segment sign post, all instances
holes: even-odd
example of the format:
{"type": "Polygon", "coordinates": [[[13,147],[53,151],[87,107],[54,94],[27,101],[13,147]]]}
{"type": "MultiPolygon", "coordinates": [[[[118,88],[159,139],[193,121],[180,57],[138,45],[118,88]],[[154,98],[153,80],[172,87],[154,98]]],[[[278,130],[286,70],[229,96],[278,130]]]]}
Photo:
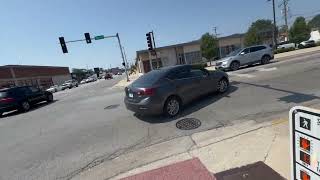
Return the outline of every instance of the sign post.
{"type": "Polygon", "coordinates": [[[291,158],[291,180],[313,180],[320,179],[320,111],[318,110],[300,106],[298,106],[291,109],[289,114],[290,120],[290,136],[291,158]]]}

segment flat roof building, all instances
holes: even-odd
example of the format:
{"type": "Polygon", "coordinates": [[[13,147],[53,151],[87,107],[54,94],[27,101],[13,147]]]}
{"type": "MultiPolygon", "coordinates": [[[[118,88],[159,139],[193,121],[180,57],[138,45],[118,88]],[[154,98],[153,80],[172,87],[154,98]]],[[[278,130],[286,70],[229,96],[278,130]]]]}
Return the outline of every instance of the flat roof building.
{"type": "Polygon", "coordinates": [[[8,65],[4,66],[0,66],[0,88],[6,87],[17,86],[22,86],[29,85],[38,87],[43,88],[47,88],[53,85],[59,85],[66,81],[71,79],[70,71],[68,67],[43,66],[20,65],[8,65]]]}
{"type": "MultiPolygon", "coordinates": [[[[201,56],[200,40],[196,40],[194,41],[161,47],[156,48],[156,54],[152,54],[150,51],[146,50],[137,51],[137,57],[138,71],[141,73],[146,73],[150,71],[161,67],[177,65],[182,64],[195,64],[207,62],[207,60],[201,56]]],[[[224,57],[231,52],[237,49],[244,47],[244,34],[233,34],[233,35],[222,37],[218,39],[219,43],[219,51],[222,57],[224,57]]]]}

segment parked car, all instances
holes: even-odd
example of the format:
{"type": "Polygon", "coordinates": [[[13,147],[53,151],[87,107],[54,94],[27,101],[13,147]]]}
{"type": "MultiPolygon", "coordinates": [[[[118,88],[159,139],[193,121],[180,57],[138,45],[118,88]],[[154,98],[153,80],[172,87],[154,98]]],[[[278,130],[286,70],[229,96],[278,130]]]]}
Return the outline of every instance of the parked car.
{"type": "Polygon", "coordinates": [[[78,87],[78,82],[75,80],[69,80],[67,81],[62,85],[63,89],[62,87],[63,90],[69,88],[70,89],[74,87],[78,87]]]}
{"type": "Polygon", "coordinates": [[[304,48],[315,47],[316,46],[316,42],[313,40],[307,40],[309,41],[304,41],[299,44],[298,47],[298,48],[302,49],[300,48],[304,48]]]}
{"type": "Polygon", "coordinates": [[[13,110],[28,111],[31,107],[32,105],[43,101],[52,102],[53,100],[53,95],[52,93],[47,91],[43,91],[38,88],[29,86],[25,86],[21,87],[17,87],[2,89],[0,89],[0,116],[5,112],[11,111],[13,110]]]}
{"type": "Polygon", "coordinates": [[[86,79],[82,79],[84,80],[81,80],[80,84],[85,84],[86,82],[87,84],[86,79]]]}
{"type": "Polygon", "coordinates": [[[62,87],[57,85],[53,85],[55,86],[52,86],[45,91],[47,91],[52,93],[57,92],[62,90],[62,87]]]}
{"type": "Polygon", "coordinates": [[[256,63],[267,64],[272,59],[274,59],[274,55],[273,50],[270,46],[264,45],[259,45],[257,46],[253,46],[241,49],[239,49],[231,53],[226,57],[216,62],[216,68],[221,69],[231,70],[233,71],[237,70],[242,66],[247,65],[251,65],[256,63]]]}
{"type": "Polygon", "coordinates": [[[215,71],[209,71],[205,69],[196,68],[191,65],[178,65],[154,70],[142,76],[132,83],[132,84],[125,88],[125,96],[124,101],[127,109],[137,113],[138,114],[146,115],[165,114],[170,117],[176,116],[181,110],[182,106],[190,102],[200,96],[216,91],[223,93],[227,91],[229,86],[229,80],[228,76],[225,72],[217,70],[215,71]]]}
{"type": "Polygon", "coordinates": [[[106,81],[108,79],[113,79],[113,75],[111,73],[107,73],[105,76],[106,81]]]}
{"type": "Polygon", "coordinates": [[[86,83],[94,82],[94,79],[90,77],[86,79],[86,83]]]}
{"type": "Polygon", "coordinates": [[[296,44],[295,43],[291,43],[288,41],[283,41],[285,42],[280,42],[277,47],[277,49],[283,49],[296,48],[296,44]]]}

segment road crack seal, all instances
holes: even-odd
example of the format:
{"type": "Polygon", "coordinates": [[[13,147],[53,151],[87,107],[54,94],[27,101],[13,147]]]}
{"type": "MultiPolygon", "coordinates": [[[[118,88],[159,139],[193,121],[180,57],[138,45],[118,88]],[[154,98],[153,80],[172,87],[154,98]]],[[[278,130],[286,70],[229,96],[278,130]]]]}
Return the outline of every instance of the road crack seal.
{"type": "Polygon", "coordinates": [[[269,147],[267,152],[265,156],[264,157],[264,161],[263,162],[265,163],[267,159],[272,148],[277,136],[276,132],[275,134],[270,145],[270,147],[269,147]]]}

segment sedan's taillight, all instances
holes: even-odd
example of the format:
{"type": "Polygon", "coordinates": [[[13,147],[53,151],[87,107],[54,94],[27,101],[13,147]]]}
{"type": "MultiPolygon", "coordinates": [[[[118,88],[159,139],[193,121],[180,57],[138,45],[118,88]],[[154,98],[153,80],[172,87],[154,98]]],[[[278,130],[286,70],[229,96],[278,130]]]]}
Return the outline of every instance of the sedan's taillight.
{"type": "Polygon", "coordinates": [[[140,88],[138,92],[136,93],[139,95],[148,95],[149,96],[154,95],[155,91],[155,88],[140,88]]]}
{"type": "Polygon", "coordinates": [[[13,102],[16,100],[13,98],[2,98],[1,97],[0,102],[8,103],[13,102]]]}

